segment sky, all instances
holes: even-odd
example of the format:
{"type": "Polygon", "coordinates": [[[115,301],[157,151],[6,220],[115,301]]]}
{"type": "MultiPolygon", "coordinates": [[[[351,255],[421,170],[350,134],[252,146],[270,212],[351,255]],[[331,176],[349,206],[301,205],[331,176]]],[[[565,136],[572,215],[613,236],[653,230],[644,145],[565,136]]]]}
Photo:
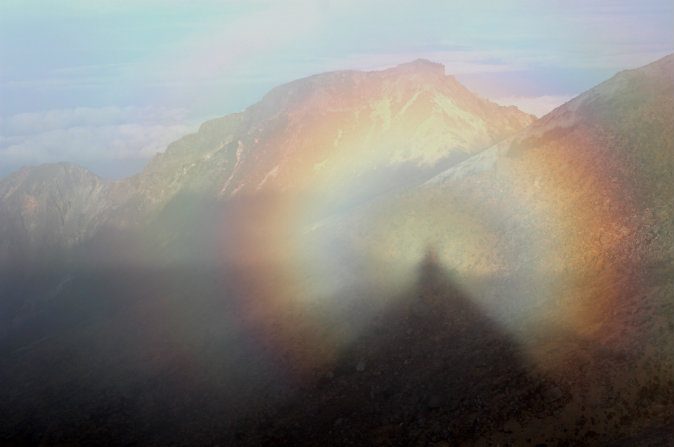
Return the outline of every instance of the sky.
{"type": "Polygon", "coordinates": [[[467,1],[299,0],[295,1],[123,0],[74,1],[0,0],[0,176],[27,165],[59,161],[76,162],[109,179],[137,173],[153,155],[181,136],[197,129],[204,120],[244,109],[261,98],[272,87],[310,74],[341,69],[382,69],[421,57],[441,63],[467,87],[499,103],[515,105],[539,116],[624,69],[635,68],[674,52],[674,4],[669,0],[612,1],[548,0],[475,0],[467,1]]]}

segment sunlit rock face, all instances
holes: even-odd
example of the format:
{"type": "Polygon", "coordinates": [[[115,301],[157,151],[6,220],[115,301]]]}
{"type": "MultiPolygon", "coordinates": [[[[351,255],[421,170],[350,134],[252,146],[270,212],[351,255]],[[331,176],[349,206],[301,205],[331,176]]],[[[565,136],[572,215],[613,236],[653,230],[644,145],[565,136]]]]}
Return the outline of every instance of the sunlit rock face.
{"type": "Polygon", "coordinates": [[[339,443],[331,430],[342,430],[341,412],[362,401],[353,411],[363,445],[380,436],[412,441],[450,439],[508,444],[589,444],[613,441],[659,424],[674,411],[672,314],[674,157],[673,56],[642,68],[623,72],[531,124],[532,117],[474,96],[432,62],[418,61],[380,72],[340,72],[318,75],[281,86],[245,111],[205,123],[198,132],[175,142],[135,177],[106,184],[79,167],[40,167],[10,176],[0,184],[0,217],[7,256],[29,245],[34,260],[42,247],[72,247],[75,263],[36,283],[29,270],[20,286],[3,288],[1,353],[12,353],[0,366],[6,387],[1,400],[11,417],[0,423],[0,434],[8,434],[32,441],[114,438],[138,443],[137,424],[159,445],[185,440],[184,444],[246,445],[246,439],[234,439],[239,419],[251,416],[255,434],[298,436],[296,426],[308,427],[307,445],[339,443]],[[287,413],[279,406],[289,390],[296,392],[287,413]],[[24,396],[51,396],[38,406],[24,396]],[[40,297],[31,307],[24,301],[40,297]]]}
{"type": "Polygon", "coordinates": [[[244,111],[204,123],[198,131],[170,145],[139,174],[119,181],[105,182],[80,167],[57,165],[26,169],[2,180],[0,199],[3,243],[0,259],[16,264],[16,257],[25,255],[29,265],[48,255],[60,259],[74,250],[88,267],[92,261],[122,264],[157,264],[170,260],[180,263],[212,263],[215,257],[238,263],[284,263],[301,276],[305,274],[296,266],[303,242],[294,238],[324,217],[341,214],[378,196],[423,183],[434,175],[526,127],[534,118],[513,107],[504,107],[474,95],[446,73],[442,65],[420,60],[386,70],[369,72],[345,71],[320,74],[279,86],[244,111]]]}
{"type": "MultiPolygon", "coordinates": [[[[669,56],[642,68],[624,71],[550,113],[521,132],[451,168],[418,187],[365,208],[349,219],[326,223],[325,232],[316,231],[315,240],[326,240],[336,233],[338,242],[329,243],[344,257],[360,257],[388,282],[411,271],[431,246],[443,264],[459,273],[476,302],[515,331],[528,327],[543,339],[564,332],[609,348],[633,353],[653,349],[664,374],[671,376],[671,312],[670,297],[674,236],[671,205],[674,189],[674,56],[669,56]]],[[[543,342],[534,349],[542,364],[565,363],[571,369],[579,346],[546,348],[543,342]]],[[[346,277],[355,273],[350,269],[341,270],[346,277]]],[[[535,339],[529,331],[526,342],[535,339]]]]}
{"type": "Polygon", "coordinates": [[[442,65],[421,60],[386,70],[371,72],[345,71],[322,74],[295,81],[273,89],[261,101],[242,112],[207,122],[197,132],[170,145],[165,153],[157,156],[143,173],[128,182],[145,207],[166,200],[179,191],[211,194],[223,199],[262,193],[289,193],[315,199],[316,213],[324,215],[381,193],[415,184],[525,127],[534,118],[513,107],[503,107],[478,97],[445,73],[442,65]]]}
{"type": "Polygon", "coordinates": [[[344,71],[321,74],[288,83],[272,90],[257,103],[243,111],[204,123],[198,131],[170,145],[165,153],[157,155],[142,173],[126,179],[106,183],[80,168],[63,165],[27,169],[3,180],[0,207],[7,218],[4,223],[21,221],[17,236],[8,226],[6,239],[28,239],[39,250],[41,243],[67,245],[90,238],[97,229],[120,229],[137,228],[164,217],[160,214],[171,200],[197,197],[222,202],[243,197],[283,196],[286,203],[276,206],[274,213],[301,216],[287,225],[307,224],[318,218],[338,213],[380,194],[393,192],[419,183],[523,128],[533,121],[533,117],[513,107],[504,107],[478,97],[445,73],[442,65],[422,59],[387,70],[370,72],[344,71]],[[38,179],[50,195],[23,193],[29,179],[38,179]],[[70,204],[57,209],[59,202],[70,204]]]}
{"type": "Polygon", "coordinates": [[[671,246],[654,242],[648,232],[657,232],[660,238],[671,238],[668,201],[672,194],[673,138],[673,60],[671,56],[640,69],[625,71],[560,107],[517,134],[434,177],[423,185],[390,198],[381,199],[377,208],[362,213],[372,226],[373,250],[384,250],[382,257],[421,258],[429,244],[442,247],[442,256],[458,270],[486,273],[534,268],[542,271],[559,272],[568,269],[601,268],[620,259],[637,263],[646,255],[656,260],[672,258],[671,246]]]}
{"type": "Polygon", "coordinates": [[[378,199],[345,216],[324,220],[304,237],[318,248],[309,267],[334,290],[346,282],[364,281],[377,287],[389,287],[384,306],[395,306],[393,291],[409,283],[418,265],[431,251],[440,265],[450,270],[466,296],[517,340],[530,367],[557,382],[565,397],[563,404],[553,415],[529,417],[522,413],[511,421],[513,436],[492,433],[493,442],[524,443],[533,423],[550,439],[617,439],[661,421],[664,413],[673,412],[670,399],[674,396],[674,314],[672,306],[674,265],[674,223],[671,206],[674,183],[674,56],[669,56],[647,66],[622,72],[560,107],[526,129],[438,175],[418,187],[378,199]],[[590,414],[592,423],[582,422],[590,414]]]}

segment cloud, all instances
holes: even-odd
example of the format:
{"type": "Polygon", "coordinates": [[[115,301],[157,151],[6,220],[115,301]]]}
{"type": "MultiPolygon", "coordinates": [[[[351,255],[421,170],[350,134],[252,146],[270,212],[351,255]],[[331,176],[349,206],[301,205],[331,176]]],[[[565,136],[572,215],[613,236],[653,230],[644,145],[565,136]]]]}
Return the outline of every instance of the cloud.
{"type": "Polygon", "coordinates": [[[4,136],[21,135],[28,135],[53,130],[80,127],[101,126],[134,123],[179,123],[185,121],[186,110],[175,108],[147,107],[101,107],[97,108],[85,107],[78,107],[69,109],[56,109],[33,113],[19,113],[0,120],[0,131],[4,136]]]}
{"type": "Polygon", "coordinates": [[[522,96],[511,96],[495,98],[493,100],[498,103],[504,105],[516,105],[519,109],[537,116],[540,117],[548,113],[557,107],[571,100],[575,96],[561,95],[545,95],[541,96],[530,97],[522,96]]]}
{"type": "Polygon", "coordinates": [[[4,174],[21,166],[48,162],[67,161],[101,169],[107,172],[98,172],[111,176],[127,175],[131,166],[136,167],[157,153],[163,151],[169,143],[197,129],[196,123],[187,120],[185,111],[181,109],[146,107],[103,107],[99,108],[77,107],[79,108],[50,110],[34,113],[22,113],[0,118],[0,173],[4,174]],[[106,169],[106,164],[115,169],[106,169]]]}

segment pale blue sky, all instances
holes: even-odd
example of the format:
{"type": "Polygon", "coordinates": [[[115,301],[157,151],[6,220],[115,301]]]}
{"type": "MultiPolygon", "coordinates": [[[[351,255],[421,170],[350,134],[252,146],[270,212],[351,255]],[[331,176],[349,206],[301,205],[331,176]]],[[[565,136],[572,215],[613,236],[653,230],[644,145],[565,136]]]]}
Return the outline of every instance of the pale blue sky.
{"type": "Polygon", "coordinates": [[[123,1],[24,1],[5,0],[0,3],[0,176],[22,165],[62,160],[80,163],[106,176],[121,176],[137,171],[152,154],[163,149],[166,143],[191,130],[203,119],[239,110],[259,99],[269,88],[289,80],[327,70],[383,68],[420,57],[441,62],[465,84],[484,95],[540,114],[624,68],[640,66],[674,51],[674,9],[671,1],[398,1],[185,1],[173,0],[123,1]]]}

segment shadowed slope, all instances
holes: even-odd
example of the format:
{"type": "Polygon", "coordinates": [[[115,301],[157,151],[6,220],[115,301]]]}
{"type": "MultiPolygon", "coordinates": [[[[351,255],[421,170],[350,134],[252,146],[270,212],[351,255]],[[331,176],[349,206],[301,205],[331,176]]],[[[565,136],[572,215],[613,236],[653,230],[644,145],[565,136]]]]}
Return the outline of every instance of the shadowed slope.
{"type": "Polygon", "coordinates": [[[453,283],[452,275],[438,264],[433,252],[429,251],[421,265],[416,280],[399,297],[395,306],[376,316],[363,335],[354,340],[351,346],[317,384],[302,388],[290,406],[283,406],[258,424],[242,431],[237,443],[249,445],[422,445],[447,440],[456,443],[479,439],[484,434],[499,427],[512,417],[535,413],[550,413],[562,404],[563,396],[560,392],[551,399],[544,397],[553,388],[530,375],[521,358],[518,346],[453,283]]]}

